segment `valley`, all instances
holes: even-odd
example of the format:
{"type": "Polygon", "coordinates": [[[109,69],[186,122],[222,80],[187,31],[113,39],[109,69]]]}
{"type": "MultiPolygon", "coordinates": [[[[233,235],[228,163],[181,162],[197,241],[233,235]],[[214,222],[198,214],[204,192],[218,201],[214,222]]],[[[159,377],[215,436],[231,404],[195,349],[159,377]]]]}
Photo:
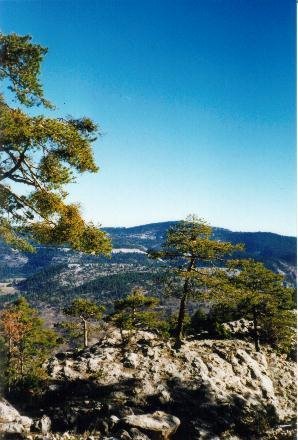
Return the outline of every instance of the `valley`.
{"type": "MultiPolygon", "coordinates": [[[[146,253],[147,249],[156,249],[160,247],[168,228],[176,222],[162,222],[128,228],[104,228],[112,239],[113,247],[111,257],[93,256],[74,251],[66,247],[37,245],[35,253],[22,253],[12,249],[5,244],[1,243],[0,248],[0,270],[1,294],[0,299],[2,304],[22,294],[41,310],[48,307],[59,309],[70,303],[74,297],[80,296],[88,297],[104,303],[109,306],[113,300],[120,298],[127,294],[134,285],[141,285],[152,294],[160,297],[164,287],[164,275],[168,267],[163,261],[150,259],[146,253]]],[[[296,277],[296,238],[263,232],[235,232],[221,228],[213,228],[214,239],[234,243],[243,243],[246,251],[237,253],[234,257],[247,258],[253,258],[264,263],[268,267],[276,272],[284,274],[288,283],[294,285],[296,277]]]]}

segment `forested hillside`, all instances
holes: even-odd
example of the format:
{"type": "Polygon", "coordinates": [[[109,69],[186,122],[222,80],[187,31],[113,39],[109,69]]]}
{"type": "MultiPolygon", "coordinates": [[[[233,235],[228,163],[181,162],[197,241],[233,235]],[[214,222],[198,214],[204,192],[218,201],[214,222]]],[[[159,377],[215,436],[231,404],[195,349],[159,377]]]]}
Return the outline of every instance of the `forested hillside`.
{"type": "MultiPolygon", "coordinates": [[[[88,255],[70,249],[66,247],[38,246],[36,253],[23,253],[12,249],[7,245],[2,243],[0,247],[0,281],[12,282],[16,288],[35,302],[40,301],[55,305],[67,303],[75,296],[83,294],[90,297],[107,301],[120,297],[127,293],[133,284],[141,285],[157,293],[161,288],[161,281],[165,267],[165,263],[159,260],[155,261],[149,258],[146,253],[147,249],[158,248],[161,244],[169,227],[176,222],[163,222],[127,228],[105,228],[112,240],[113,250],[111,257],[96,256],[88,255]]],[[[244,251],[237,254],[243,258],[253,258],[264,263],[267,267],[277,272],[284,273],[288,282],[295,284],[296,238],[263,232],[235,232],[221,228],[213,228],[213,239],[235,243],[242,243],[246,246],[244,251]]],[[[7,295],[2,300],[9,300],[7,295]]]]}

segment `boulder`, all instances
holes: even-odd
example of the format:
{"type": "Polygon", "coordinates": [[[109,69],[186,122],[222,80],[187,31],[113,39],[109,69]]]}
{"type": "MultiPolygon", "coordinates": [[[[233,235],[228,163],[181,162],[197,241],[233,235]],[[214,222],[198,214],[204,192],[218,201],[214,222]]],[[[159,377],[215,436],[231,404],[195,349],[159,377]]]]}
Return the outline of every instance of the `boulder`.
{"type": "Polygon", "coordinates": [[[39,431],[43,434],[48,434],[51,430],[51,420],[47,415],[43,415],[36,423],[35,425],[38,430],[39,431]]]}
{"type": "Polygon", "coordinates": [[[33,424],[33,420],[30,418],[25,416],[21,416],[19,412],[11,405],[4,399],[1,399],[0,404],[0,437],[5,438],[6,435],[13,434],[18,434],[22,435],[29,432],[32,424],[33,424]]]}
{"type": "Polygon", "coordinates": [[[126,425],[144,430],[149,436],[149,438],[161,440],[167,440],[171,438],[171,435],[175,433],[180,424],[180,420],[176,417],[170,414],[168,414],[162,411],[157,411],[151,414],[132,415],[125,417],[123,420],[126,425]]]}

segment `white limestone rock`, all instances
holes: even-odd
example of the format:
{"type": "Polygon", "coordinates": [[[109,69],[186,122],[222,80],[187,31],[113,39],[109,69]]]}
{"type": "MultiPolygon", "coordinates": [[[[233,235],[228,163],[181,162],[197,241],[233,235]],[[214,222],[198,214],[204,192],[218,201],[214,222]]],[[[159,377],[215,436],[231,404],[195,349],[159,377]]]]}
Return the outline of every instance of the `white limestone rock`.
{"type": "Polygon", "coordinates": [[[150,436],[150,433],[154,435],[161,440],[166,440],[170,439],[171,435],[176,432],[180,424],[179,418],[161,411],[157,411],[151,414],[132,415],[125,417],[123,420],[127,425],[145,430],[150,436]]]}
{"type": "Polygon", "coordinates": [[[25,416],[21,416],[19,412],[11,405],[4,399],[1,399],[0,404],[0,437],[10,434],[24,434],[29,432],[32,424],[33,424],[33,420],[30,418],[25,416]]]}

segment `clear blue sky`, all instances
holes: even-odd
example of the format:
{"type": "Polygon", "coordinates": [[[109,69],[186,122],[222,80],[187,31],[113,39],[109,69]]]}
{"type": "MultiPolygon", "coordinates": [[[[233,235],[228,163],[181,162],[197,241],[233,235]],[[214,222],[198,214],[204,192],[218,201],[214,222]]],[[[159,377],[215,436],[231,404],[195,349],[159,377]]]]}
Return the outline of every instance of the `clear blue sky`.
{"type": "Polygon", "coordinates": [[[110,0],[76,1],[53,0],[15,1],[0,1],[0,31],[32,35],[35,41],[49,48],[42,74],[46,94],[57,106],[56,114],[78,116],[89,115],[100,124],[103,135],[95,147],[97,161],[101,168],[99,175],[86,175],[70,188],[71,200],[80,200],[86,217],[107,226],[120,225],[124,226],[183,218],[189,213],[196,213],[214,225],[237,230],[263,230],[295,235],[295,0],[110,0]]]}

